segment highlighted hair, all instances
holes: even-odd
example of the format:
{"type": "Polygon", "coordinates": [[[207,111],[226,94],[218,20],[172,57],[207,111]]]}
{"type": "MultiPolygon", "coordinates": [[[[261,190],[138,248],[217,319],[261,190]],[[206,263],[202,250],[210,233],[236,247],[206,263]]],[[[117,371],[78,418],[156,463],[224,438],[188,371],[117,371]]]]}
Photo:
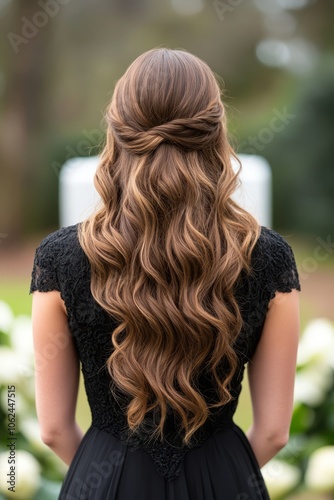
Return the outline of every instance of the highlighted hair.
{"type": "Polygon", "coordinates": [[[167,410],[172,409],[179,419],[185,445],[208,417],[211,407],[220,407],[231,401],[230,383],[239,365],[234,345],[242,326],[242,317],[234,295],[236,282],[242,270],[249,272],[251,254],[259,235],[260,226],[250,214],[235,203],[231,196],[238,185],[238,173],[232,168],[231,157],[237,158],[228,142],[225,117],[220,88],[214,75],[206,63],[186,51],[161,48],[148,51],[137,58],[117,83],[106,114],[108,128],[106,142],[95,177],[95,186],[101,197],[101,207],[80,225],[80,243],[90,262],[92,271],[91,292],[96,301],[119,322],[111,336],[113,350],[106,364],[113,384],[131,398],[126,410],[129,429],[136,433],[144,423],[146,414],[152,411],[160,418],[153,436],[163,439],[167,410]],[[210,405],[197,387],[198,376],[206,370],[212,374],[217,390],[217,403],[210,405]],[[223,378],[218,375],[222,361],[227,369],[223,378]]]}

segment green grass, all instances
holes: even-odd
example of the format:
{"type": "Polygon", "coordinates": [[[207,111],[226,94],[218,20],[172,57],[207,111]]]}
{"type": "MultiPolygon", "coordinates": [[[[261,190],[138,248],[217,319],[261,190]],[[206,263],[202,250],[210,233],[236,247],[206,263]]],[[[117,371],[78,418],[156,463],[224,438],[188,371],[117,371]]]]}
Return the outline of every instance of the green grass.
{"type": "Polygon", "coordinates": [[[15,316],[21,314],[25,314],[30,315],[31,311],[32,295],[29,295],[29,287],[30,283],[28,280],[12,279],[1,280],[0,287],[0,299],[6,302],[10,306],[13,311],[15,316]]]}

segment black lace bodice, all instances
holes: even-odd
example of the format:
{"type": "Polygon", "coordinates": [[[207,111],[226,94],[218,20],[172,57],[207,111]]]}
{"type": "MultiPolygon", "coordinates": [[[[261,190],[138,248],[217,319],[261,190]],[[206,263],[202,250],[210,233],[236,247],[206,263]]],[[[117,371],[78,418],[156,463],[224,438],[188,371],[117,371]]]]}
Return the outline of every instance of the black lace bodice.
{"type": "MultiPolygon", "coordinates": [[[[233,402],[215,411],[201,428],[193,435],[191,443],[187,446],[182,446],[182,441],[177,432],[178,425],[170,408],[167,418],[164,443],[150,440],[149,427],[154,425],[154,417],[147,417],[146,429],[135,435],[129,433],[125,413],[127,396],[120,394],[115,398],[109,389],[110,377],[104,365],[112,351],[111,333],[117,325],[116,321],[95,302],[90,291],[90,264],[79,243],[76,224],[62,228],[46,236],[36,249],[29,294],[37,290],[45,292],[58,289],[66,307],[69,326],[79,357],[93,425],[110,433],[128,444],[130,451],[139,448],[148,452],[154,461],[160,474],[170,481],[179,475],[184,455],[190,450],[201,445],[208,438],[221,429],[232,424],[232,418],[237,406],[245,365],[252,357],[260,338],[269,302],[275,296],[275,292],[289,292],[293,289],[301,290],[293,252],[291,248],[282,236],[268,228],[262,226],[260,235],[252,255],[252,277],[241,274],[236,290],[236,296],[244,321],[244,326],[238,338],[236,345],[240,366],[233,379],[232,386],[233,402]]],[[[199,387],[203,395],[211,401],[213,384],[209,376],[202,374],[199,381],[199,387]]]]}

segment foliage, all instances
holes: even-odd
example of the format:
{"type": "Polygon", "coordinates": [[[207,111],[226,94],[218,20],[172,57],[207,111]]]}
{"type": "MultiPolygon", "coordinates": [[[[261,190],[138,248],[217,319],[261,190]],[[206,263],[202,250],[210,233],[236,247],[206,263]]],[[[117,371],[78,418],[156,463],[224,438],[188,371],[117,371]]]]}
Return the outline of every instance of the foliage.
{"type": "Polygon", "coordinates": [[[334,347],[334,325],[326,319],[317,319],[310,322],[305,329],[300,342],[298,353],[293,415],[290,432],[290,439],[288,445],[279,453],[277,457],[266,465],[263,470],[272,498],[284,498],[287,493],[295,487],[299,492],[306,489],[315,493],[324,493],[334,494],[334,347]],[[282,483],[287,487],[282,492],[282,483]]]}
{"type": "Polygon", "coordinates": [[[31,316],[24,315],[14,316],[9,306],[4,302],[0,301],[0,435],[2,436],[0,450],[0,466],[2,473],[0,481],[0,499],[15,498],[22,500],[38,499],[49,500],[55,499],[67,468],[41,440],[35,407],[34,391],[34,366],[31,324],[31,316]],[[13,475],[12,484],[16,492],[8,491],[7,474],[11,471],[13,475]]]}
{"type": "Polygon", "coordinates": [[[334,112],[334,61],[327,62],[326,66],[318,69],[312,78],[300,82],[297,96],[294,101],[287,105],[289,111],[296,116],[287,127],[279,133],[275,134],[274,139],[264,150],[262,154],[267,158],[273,169],[273,201],[274,225],[292,231],[320,235],[325,237],[332,233],[333,227],[332,215],[334,211],[334,173],[333,164],[334,150],[332,117],[334,112]]]}

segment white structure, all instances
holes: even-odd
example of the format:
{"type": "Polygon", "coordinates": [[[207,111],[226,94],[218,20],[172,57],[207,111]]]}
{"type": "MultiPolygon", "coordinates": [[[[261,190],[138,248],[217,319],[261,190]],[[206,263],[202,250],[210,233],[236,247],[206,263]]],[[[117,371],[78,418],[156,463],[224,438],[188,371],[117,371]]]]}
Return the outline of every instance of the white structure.
{"type": "MultiPolygon", "coordinates": [[[[263,226],[271,227],[272,221],[272,177],[270,165],[264,157],[255,155],[237,155],[241,162],[242,168],[240,175],[241,187],[235,191],[233,198],[236,202],[252,214],[258,221],[263,226]]],[[[233,162],[234,167],[236,162],[233,162]]]]}
{"type": "Polygon", "coordinates": [[[83,220],[90,215],[98,204],[100,198],[94,186],[93,178],[98,164],[99,158],[95,156],[87,158],[78,157],[69,159],[63,166],[60,171],[59,180],[59,226],[62,227],[74,224],[83,220]]]}
{"type": "MultiPolygon", "coordinates": [[[[81,221],[94,211],[100,199],[98,194],[95,189],[93,181],[94,175],[98,164],[99,156],[87,158],[73,158],[67,161],[63,166],[60,172],[59,201],[60,219],[59,221],[60,227],[71,225],[81,221]]],[[[256,217],[260,224],[270,227],[272,219],[272,183],[271,170],[269,164],[263,157],[254,155],[239,155],[242,165],[242,169],[240,174],[241,186],[234,194],[234,199],[242,206],[256,217]]]]}

